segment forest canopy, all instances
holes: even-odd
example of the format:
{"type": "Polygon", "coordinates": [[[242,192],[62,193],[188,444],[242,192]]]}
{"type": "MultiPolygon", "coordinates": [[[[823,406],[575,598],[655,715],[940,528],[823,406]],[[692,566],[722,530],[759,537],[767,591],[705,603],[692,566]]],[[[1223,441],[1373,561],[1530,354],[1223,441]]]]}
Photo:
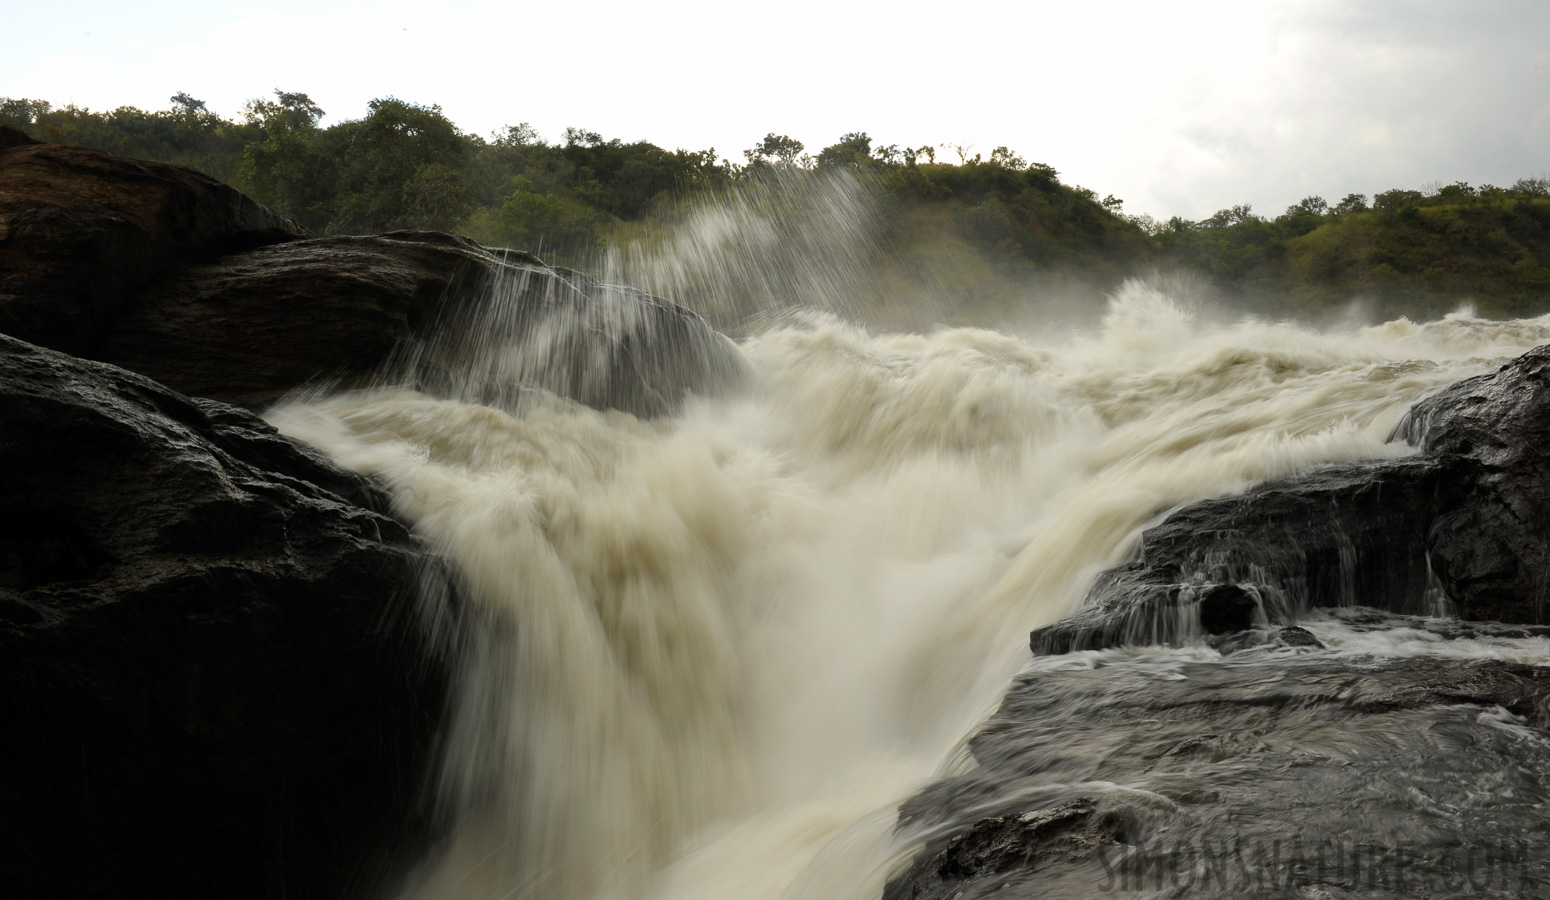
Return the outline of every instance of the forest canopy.
{"type": "Polygon", "coordinates": [[[1484,315],[1521,316],[1550,310],[1550,179],[1528,176],[1507,187],[1453,183],[1349,195],[1334,202],[1311,195],[1278,215],[1262,216],[1246,205],[1230,207],[1200,221],[1124,214],[1122,199],[1062,183],[1056,169],[999,146],[985,156],[960,145],[880,146],[863,131],[849,132],[817,151],[772,130],[732,160],[711,149],[665,149],[643,140],[628,142],[574,126],[550,144],[525,122],[484,137],[463,132],[439,108],[388,97],[372,100],[363,116],[322,126],[325,113],[306,93],[280,91],[248,102],[237,119],[222,119],[189,93],[173,94],[165,111],[122,107],[104,113],[32,99],[0,98],[0,121],[45,141],[94,147],[113,154],[181,163],[232,184],[322,235],[414,229],[458,231],[488,245],[526,249],[563,263],[584,265],[608,243],[656,234],[696,203],[768,178],[804,179],[838,168],[866,178],[879,195],[889,244],[901,253],[951,258],[965,297],[995,295],[998,308],[1031,285],[1081,283],[1099,294],[1144,267],[1198,272],[1253,312],[1315,314],[1362,297],[1386,315],[1433,316],[1471,300],[1484,315]]]}

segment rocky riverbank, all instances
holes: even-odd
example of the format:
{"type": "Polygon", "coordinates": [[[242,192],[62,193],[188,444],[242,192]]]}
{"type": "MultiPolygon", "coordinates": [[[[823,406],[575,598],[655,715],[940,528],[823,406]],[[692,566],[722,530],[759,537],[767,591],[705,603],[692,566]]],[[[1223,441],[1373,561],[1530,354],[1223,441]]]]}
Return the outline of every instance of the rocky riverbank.
{"type": "Polygon", "coordinates": [[[1402,614],[1456,615],[1464,619],[1538,625],[1550,621],[1550,387],[1550,347],[1541,347],[1485,375],[1459,382],[1417,404],[1395,435],[1421,449],[1416,457],[1326,468],[1257,487],[1241,495],[1191,504],[1172,512],[1142,535],[1133,562],[1100,575],[1078,615],[1033,633],[1030,646],[1037,655],[1130,644],[1173,643],[1243,631],[1257,625],[1287,625],[1314,608],[1363,605],[1402,614]]]}
{"type": "Polygon", "coordinates": [[[1211,892],[1291,897],[1540,896],[1550,887],[1550,848],[1539,826],[1550,756],[1550,670],[1539,664],[1550,629],[1550,348],[1540,347],[1487,374],[1457,383],[1417,403],[1394,436],[1420,448],[1416,457],[1331,467],[1173,510],[1142,534],[1131,562],[1099,575],[1079,613],[1030,635],[1036,658],[968,748],[966,764],[904,805],[900,827],[918,833],[923,849],[888,885],[886,900],[1020,896],[1083,897],[1115,892],[1183,898],[1211,892]]]}
{"type": "Polygon", "coordinates": [[[0,883],[14,896],[333,897],[369,894],[417,860],[437,834],[427,783],[453,666],[446,649],[459,635],[456,577],[412,533],[380,488],[280,434],[252,413],[296,389],[343,389],[385,383],[461,398],[478,384],[483,402],[518,402],[521,392],[544,388],[582,403],[649,416],[672,411],[688,391],[709,392],[739,377],[738,350],[690,312],[660,299],[442,233],[317,238],[229,187],[186,169],[38,142],[0,127],[0,717],[0,883]]]}

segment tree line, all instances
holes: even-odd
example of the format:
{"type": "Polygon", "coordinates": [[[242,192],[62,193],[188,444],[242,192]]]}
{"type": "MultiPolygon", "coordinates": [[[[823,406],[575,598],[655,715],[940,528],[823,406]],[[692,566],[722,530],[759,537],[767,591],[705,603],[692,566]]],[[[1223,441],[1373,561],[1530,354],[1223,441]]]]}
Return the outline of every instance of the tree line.
{"type": "Polygon", "coordinates": [[[1245,204],[1224,209],[1203,220],[1137,221],[1156,241],[1165,256],[1210,277],[1219,287],[1237,296],[1268,298],[1268,310],[1289,305],[1304,309],[1326,309],[1356,297],[1367,298],[1381,315],[1437,316],[1470,301],[1486,314],[1512,317],[1542,314],[1550,309],[1550,178],[1522,178],[1510,187],[1436,183],[1420,190],[1394,189],[1372,196],[1351,193],[1333,205],[1320,196],[1307,197],[1276,217],[1262,217],[1245,204]]]}
{"type": "Polygon", "coordinates": [[[416,229],[458,231],[486,244],[534,250],[547,258],[582,265],[602,243],[681,215],[691,200],[771,177],[804,178],[838,167],[866,176],[882,196],[893,245],[925,253],[949,243],[971,262],[962,278],[1006,298],[1054,275],[1102,292],[1143,266],[1193,270],[1267,313],[1316,312],[1360,295],[1375,300],[1385,314],[1432,315],[1470,298],[1487,314],[1524,315],[1550,309],[1550,181],[1526,178],[1507,188],[1459,183],[1348,196],[1333,204],[1312,196],[1271,218],[1236,205],[1198,222],[1125,215],[1121,199],[1062,183],[1056,170],[999,146],[986,157],[963,145],[920,146],[878,145],[864,132],[851,132],[812,154],[801,141],[771,132],[733,162],[710,150],[667,150],[645,141],[627,142],[574,126],[551,144],[526,123],[505,127],[487,138],[462,132],[440,109],[388,97],[371,101],[364,116],[321,126],[325,113],[306,93],[278,91],[246,103],[237,119],[221,118],[188,93],[174,94],[166,111],[146,111],[128,106],[101,113],[39,100],[0,98],[0,121],[46,141],[94,147],[114,154],[182,163],[232,184],[322,235],[416,229]]]}

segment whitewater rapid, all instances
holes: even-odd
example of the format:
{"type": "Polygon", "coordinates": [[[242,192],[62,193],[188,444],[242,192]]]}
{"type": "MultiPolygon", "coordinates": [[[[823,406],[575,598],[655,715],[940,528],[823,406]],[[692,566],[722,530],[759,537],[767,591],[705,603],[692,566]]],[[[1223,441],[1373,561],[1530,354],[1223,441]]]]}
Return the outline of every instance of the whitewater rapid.
{"type": "Polygon", "coordinates": [[[1189,299],[1134,281],[1115,295],[1099,329],[1023,336],[973,329],[882,335],[822,314],[761,331],[740,343],[748,375],[729,395],[690,399],[679,415],[652,421],[591,409],[536,391],[506,409],[472,405],[397,389],[294,401],[268,414],[275,426],[390,486],[398,510],[457,570],[469,613],[449,638],[460,670],[435,793],[456,824],[449,844],[403,890],[411,898],[872,898],[915,846],[913,834],[896,832],[895,807],[942,768],[1028,662],[1027,633],[1071,613],[1096,573],[1125,559],[1143,526],[1171,507],[1326,463],[1412,453],[1389,437],[1409,406],[1426,393],[1550,340],[1550,318],[1498,324],[1460,313],[1441,321],[1322,331],[1286,324],[1203,321],[1189,299]]]}

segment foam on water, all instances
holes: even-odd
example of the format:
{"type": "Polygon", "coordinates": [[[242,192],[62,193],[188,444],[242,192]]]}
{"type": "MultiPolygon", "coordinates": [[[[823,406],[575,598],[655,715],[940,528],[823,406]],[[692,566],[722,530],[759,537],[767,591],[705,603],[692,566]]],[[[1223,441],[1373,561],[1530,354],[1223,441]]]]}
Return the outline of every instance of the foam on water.
{"type": "MultiPolygon", "coordinates": [[[[761,332],[741,344],[751,374],[735,395],[691,401],[677,418],[647,422],[541,395],[509,410],[384,390],[281,406],[269,419],[354,469],[381,477],[419,533],[457,566],[475,626],[457,637],[459,677],[437,794],[457,823],[452,841],[407,890],[415,898],[844,898],[873,896],[912,845],[894,834],[896,805],[941,767],[1027,661],[1027,631],[1068,615],[1096,572],[1125,558],[1143,525],[1172,506],[1328,462],[1410,453],[1387,437],[1419,396],[1550,338],[1550,320],[1491,324],[1464,314],[1428,324],[1399,322],[1342,334],[1254,321],[1214,327],[1191,316],[1188,300],[1134,282],[1119,293],[1096,333],[1029,338],[975,329],[880,335],[823,315],[761,332]]],[[[1320,633],[1330,643],[1366,641],[1327,625],[1320,633]]]]}

